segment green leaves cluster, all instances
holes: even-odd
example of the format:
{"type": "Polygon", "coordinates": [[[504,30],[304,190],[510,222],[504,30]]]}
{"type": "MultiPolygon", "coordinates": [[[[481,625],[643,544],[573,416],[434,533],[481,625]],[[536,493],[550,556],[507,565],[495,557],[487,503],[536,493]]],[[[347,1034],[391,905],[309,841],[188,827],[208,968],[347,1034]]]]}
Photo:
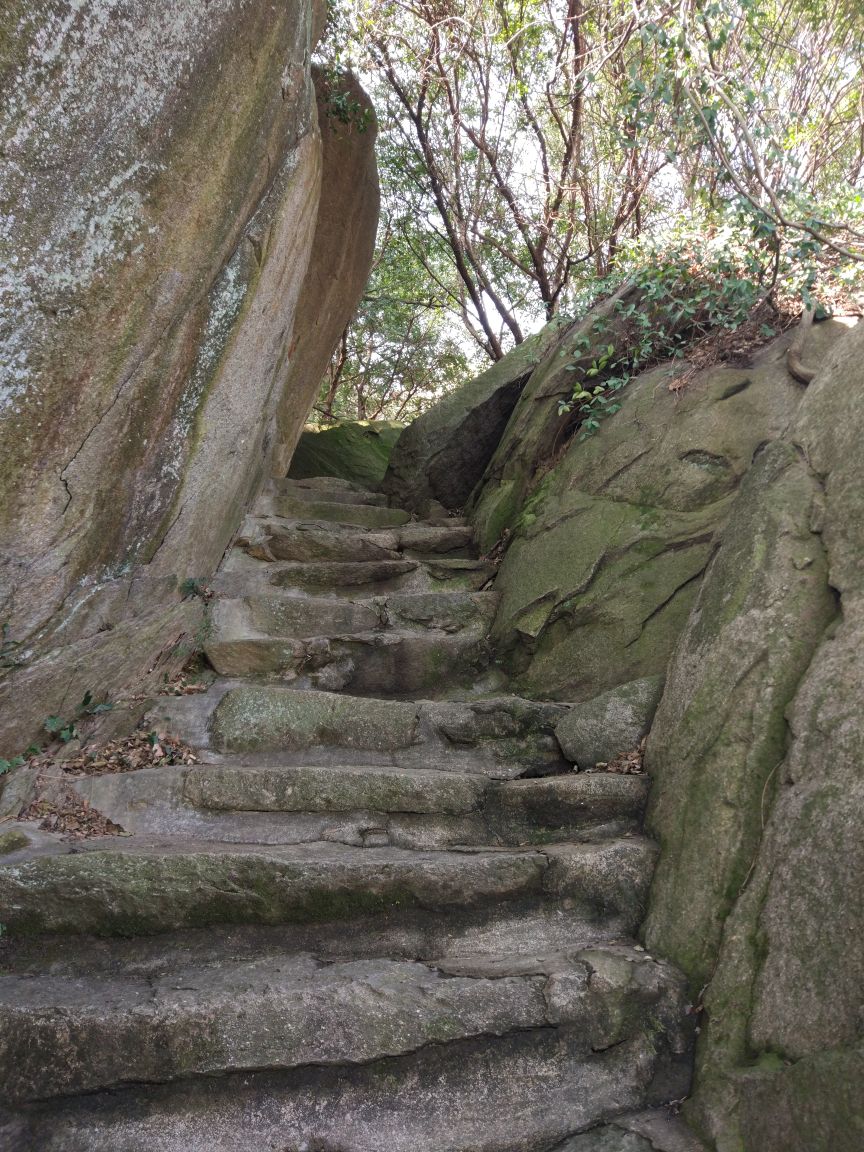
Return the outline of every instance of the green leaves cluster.
{"type": "MultiPolygon", "coordinates": [[[[636,287],[638,303],[618,301],[616,311],[632,334],[625,348],[609,343],[586,369],[578,359],[568,367],[580,377],[571,398],[558,405],[561,414],[575,412],[584,437],[594,433],[602,420],[621,408],[621,392],[635,374],[663,360],[681,357],[692,340],[716,329],[734,330],[752,315],[781,279],[790,286],[800,287],[795,278],[803,274],[793,259],[786,258],[779,266],[774,249],[762,251],[745,221],[716,228],[703,223],[669,232],[661,242],[646,242],[634,247],[628,255],[630,265],[626,279],[636,287]]],[[[621,274],[605,282],[604,289],[616,288],[624,278],[621,274]]],[[[768,339],[775,331],[765,324],[761,334],[768,339]]],[[[603,322],[597,322],[596,337],[604,336],[603,322]]],[[[592,344],[586,336],[583,351],[592,344]]]]}
{"type": "MultiPolygon", "coordinates": [[[[74,717],[66,718],[56,715],[49,715],[43,722],[43,729],[51,739],[47,744],[57,740],[66,745],[78,737],[77,721],[86,716],[95,716],[111,711],[115,705],[107,701],[96,703],[92,694],[88,689],[75,711],[74,717]]],[[[22,765],[43,751],[43,745],[33,743],[24,752],[9,759],[0,759],[0,775],[4,775],[13,769],[22,765]]]]}

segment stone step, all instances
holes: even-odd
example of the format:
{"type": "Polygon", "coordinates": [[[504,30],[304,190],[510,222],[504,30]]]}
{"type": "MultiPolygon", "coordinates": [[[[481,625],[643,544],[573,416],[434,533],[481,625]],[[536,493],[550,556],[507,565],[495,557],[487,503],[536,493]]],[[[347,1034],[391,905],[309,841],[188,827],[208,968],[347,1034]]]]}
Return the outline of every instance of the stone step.
{"type": "MultiPolygon", "coordinates": [[[[48,1100],[0,1118],[3,1147],[54,1152],[281,1152],[382,1152],[536,1152],[619,1114],[658,1103],[662,1092],[686,1092],[689,1036],[677,1023],[682,1003],[673,985],[630,996],[610,987],[594,1022],[588,993],[585,1010],[577,1007],[586,976],[589,985],[612,984],[606,958],[578,957],[569,971],[550,973],[547,1016],[554,1024],[423,1045],[403,1055],[361,1064],[333,1063],[284,1070],[267,1068],[233,1076],[201,1076],[159,1085],[134,1083],[117,1091],[101,1091],[71,1099],[48,1100]],[[600,1051],[592,1051],[592,1038],[610,1038],[600,1051]],[[634,1017],[629,1027],[612,1022],[634,1017]]],[[[400,1005],[382,995],[370,1030],[384,1034],[400,1005]]],[[[284,1022],[278,1019],[263,1043],[276,1048],[284,1022]]],[[[442,1014],[436,1025],[443,1033],[459,1025],[442,1014]]],[[[106,1037],[105,1065],[118,1047],[116,1038],[106,1037]]],[[[148,1049],[124,1056],[146,1066],[148,1049]]],[[[535,999],[523,992],[525,1016],[534,1011],[535,999]]],[[[199,1038],[194,1059],[204,1063],[208,1055],[199,1038]]],[[[415,1034],[427,1025],[426,1012],[411,1024],[415,1034]]],[[[645,973],[633,972],[632,985],[645,987],[645,973]]],[[[224,1043],[228,1047],[232,1022],[229,1008],[224,1043]]],[[[663,976],[650,976],[647,986],[664,984],[663,976]]],[[[365,988],[355,998],[366,1008],[365,988]]],[[[323,1047],[333,1037],[324,1035],[316,1042],[323,1047]]],[[[508,983],[515,1007],[520,997],[508,983]]],[[[533,990],[532,977],[526,973],[525,986],[533,990]]],[[[242,1059],[242,1036],[235,1054],[242,1059]]],[[[355,1031],[348,1025],[346,1045],[355,1031]]],[[[402,988],[403,1003],[412,993],[402,988]]]]}
{"type": "MultiPolygon", "coordinates": [[[[570,770],[554,734],[555,726],[567,712],[567,705],[534,702],[506,695],[483,699],[412,702],[300,689],[259,683],[226,680],[217,683],[208,693],[193,697],[161,697],[146,721],[158,730],[176,735],[192,745],[224,753],[304,753],[316,748],[347,749],[391,755],[413,754],[425,761],[447,760],[451,753],[469,752],[478,769],[504,778],[525,775],[548,775],[570,770]]],[[[411,765],[425,766],[412,758],[411,765]]]]}
{"type": "Polygon", "coordinates": [[[451,593],[382,597],[365,601],[303,598],[281,595],[218,599],[210,606],[208,636],[203,650],[216,671],[225,676],[265,675],[295,678],[304,686],[346,690],[363,695],[412,695],[452,690],[454,685],[474,682],[491,660],[486,638],[497,600],[495,593],[451,593]]]}
{"type": "Polygon", "coordinates": [[[500,596],[495,591],[473,592],[455,590],[442,592],[397,594],[386,597],[384,606],[388,621],[393,625],[433,628],[448,632],[456,632],[464,628],[480,625],[488,630],[493,622],[500,596]]]}
{"type": "Polygon", "coordinates": [[[357,597],[358,591],[365,596],[403,590],[412,583],[428,584],[418,572],[420,561],[404,558],[379,560],[366,562],[278,562],[254,565],[254,570],[250,568],[249,558],[241,553],[244,562],[230,558],[211,584],[215,593],[228,597],[237,597],[248,593],[250,589],[285,588],[301,593],[326,591],[328,596],[357,597]]]}
{"type": "Polygon", "coordinates": [[[425,567],[429,577],[443,584],[468,581],[467,586],[479,590],[492,581],[497,573],[497,568],[494,562],[482,559],[426,557],[425,567]]]}
{"type": "Polygon", "coordinates": [[[240,633],[232,637],[228,629],[222,629],[205,644],[204,653],[215,670],[225,676],[256,676],[291,680],[296,687],[344,691],[360,695],[380,696],[449,695],[457,687],[473,683],[491,662],[491,652],[484,628],[453,635],[445,632],[377,631],[338,637],[318,637],[305,640],[279,640],[240,633]]]}
{"type": "Polygon", "coordinates": [[[283,589],[298,597],[305,595],[321,595],[331,599],[338,599],[414,593],[477,591],[488,586],[495,573],[495,567],[490,562],[465,558],[431,556],[360,562],[260,562],[239,548],[233,548],[221,569],[207,584],[217,596],[239,598],[253,594],[270,595],[274,590],[283,589]]]}
{"type": "Polygon", "coordinates": [[[285,767],[247,767],[219,764],[205,764],[188,768],[185,774],[185,792],[190,803],[201,808],[234,811],[263,811],[286,812],[370,810],[384,812],[459,814],[470,812],[479,806],[490,782],[484,777],[424,770],[407,770],[382,766],[332,768],[291,766],[285,767]]]}
{"type": "Polygon", "coordinates": [[[272,590],[267,593],[215,600],[210,609],[210,624],[213,634],[228,633],[232,638],[245,633],[254,636],[300,639],[319,637],[333,637],[394,627],[428,629],[455,633],[467,628],[481,627],[487,631],[494,618],[499,596],[493,592],[396,593],[377,597],[350,600],[337,597],[298,596],[272,590]]]}
{"type": "Polygon", "coordinates": [[[420,909],[395,905],[384,917],[359,914],[336,920],[278,924],[219,924],[142,936],[76,936],[71,947],[68,934],[3,935],[3,973],[31,977],[46,973],[72,980],[111,977],[121,970],[155,980],[187,966],[218,967],[229,957],[236,962],[308,952],[329,963],[381,958],[472,965],[481,960],[492,964],[507,956],[526,963],[539,963],[540,957],[621,943],[628,935],[622,922],[590,920],[578,906],[556,905],[545,900],[542,892],[525,899],[502,903],[420,909]]]}
{"type": "Polygon", "coordinates": [[[0,860],[0,904],[9,936],[44,933],[142,935],[223,924],[296,924],[337,921],[362,915],[385,923],[389,913],[410,910],[416,915],[454,909],[499,908],[511,901],[571,902],[590,921],[611,922],[631,935],[640,919],[655,857],[655,846],[639,837],[528,850],[421,852],[387,848],[352,848],[330,844],[287,846],[236,845],[133,837],[128,839],[93,840],[18,853],[0,860]]]}
{"type": "Polygon", "coordinates": [[[297,480],[286,478],[271,478],[264,490],[268,494],[291,497],[297,500],[310,502],[323,500],[330,503],[359,504],[382,506],[387,506],[387,498],[385,494],[371,491],[352,485],[346,480],[343,486],[325,483],[338,479],[330,477],[321,477],[304,480],[297,480]]]}
{"type": "Polygon", "coordinates": [[[589,829],[615,836],[637,831],[641,824],[650,786],[648,776],[595,773],[575,773],[491,784],[485,794],[485,817],[487,823],[505,844],[541,844],[582,837],[589,829]]]}
{"type": "Polygon", "coordinates": [[[322,492],[330,492],[336,495],[348,492],[356,492],[365,493],[371,491],[358,483],[338,476],[328,475],[318,475],[309,477],[298,478],[289,476],[282,478],[274,477],[270,479],[275,483],[295,486],[322,492]]]}
{"type": "Polygon", "coordinates": [[[469,552],[474,534],[470,528],[412,524],[388,531],[369,531],[344,525],[335,531],[317,521],[295,521],[273,517],[248,517],[235,543],[255,559],[267,562],[282,560],[298,562],[323,561],[357,562],[391,560],[408,557],[469,552]]]}
{"type": "Polygon", "coordinates": [[[293,493],[266,493],[257,500],[255,510],[258,514],[279,516],[294,520],[318,521],[344,525],[354,525],[369,528],[386,528],[407,524],[411,518],[411,514],[405,510],[376,504],[335,501],[327,499],[312,499],[293,493]]]}
{"type": "Polygon", "coordinates": [[[250,518],[245,521],[236,543],[254,559],[267,562],[282,560],[297,562],[318,562],[322,561],[359,562],[397,560],[401,559],[397,533],[369,533],[362,530],[333,531],[314,521],[297,523],[272,517],[250,518]]]}
{"type": "Polygon", "coordinates": [[[50,974],[0,976],[0,1032],[6,1039],[0,1051],[0,1098],[10,1104],[112,1088],[131,1082],[171,1082],[194,1076],[330,1065],[346,1067],[404,1055],[431,1043],[446,1044],[478,1036],[502,1036],[520,1030],[567,1026],[584,1054],[619,1044],[660,1021],[675,1030],[682,998],[681,983],[668,969],[639,952],[621,947],[550,956],[537,961],[516,957],[443,961],[438,965],[382,959],[325,964],[307,953],[238,961],[228,956],[216,967],[185,966],[154,978],[130,971],[73,979],[50,974]]]}
{"type": "Polygon", "coordinates": [[[522,846],[630,834],[636,831],[647,799],[648,777],[585,773],[499,783],[479,774],[400,768],[384,765],[248,765],[234,762],[160,768],[84,777],[74,782],[75,791],[92,807],[134,835],[169,835],[235,843],[289,844],[322,841],[359,846],[388,846],[428,850],[470,845],[522,846]]]}
{"type": "MultiPolygon", "coordinates": [[[[473,528],[456,522],[440,523],[415,522],[405,525],[398,530],[398,546],[406,554],[426,557],[431,554],[453,554],[461,552],[467,553],[473,546],[474,538],[473,528]]],[[[471,559],[466,554],[462,559],[471,559]]]]}

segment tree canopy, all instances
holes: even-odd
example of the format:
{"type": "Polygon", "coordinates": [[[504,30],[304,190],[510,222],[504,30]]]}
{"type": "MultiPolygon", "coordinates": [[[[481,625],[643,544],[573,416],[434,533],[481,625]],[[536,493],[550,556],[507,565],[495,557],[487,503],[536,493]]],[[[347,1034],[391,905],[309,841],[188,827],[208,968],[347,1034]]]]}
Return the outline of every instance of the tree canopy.
{"type": "Polygon", "coordinates": [[[574,312],[636,270],[656,266],[705,265],[704,283],[719,282],[737,298],[729,326],[757,308],[844,302],[860,288],[864,258],[864,8],[855,0],[371,0],[338,0],[323,51],[330,68],[353,67],[371,93],[379,119],[383,213],[375,269],[357,318],[345,336],[322,394],[322,415],[407,417],[475,368],[496,359],[559,311],[574,312]]]}

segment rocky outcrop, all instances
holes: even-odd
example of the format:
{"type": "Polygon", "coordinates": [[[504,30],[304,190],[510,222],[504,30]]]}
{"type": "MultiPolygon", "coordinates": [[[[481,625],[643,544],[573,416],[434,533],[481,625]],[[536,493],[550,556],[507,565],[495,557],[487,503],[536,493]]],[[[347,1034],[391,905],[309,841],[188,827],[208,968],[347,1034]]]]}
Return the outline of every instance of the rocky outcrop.
{"type": "Polygon", "coordinates": [[[669,672],[667,687],[648,745],[647,762],[657,781],[650,819],[663,844],[646,929],[646,941],[682,964],[695,986],[707,985],[695,1096],[688,1113],[722,1152],[810,1152],[817,1148],[854,1150],[862,1140],[861,1019],[864,979],[860,941],[864,933],[864,908],[860,883],[864,821],[860,752],[864,736],[860,701],[864,670],[862,465],[864,329],[858,328],[829,353],[807,391],[788,437],[761,452],[741,492],[669,672]]]}
{"type": "MultiPolygon", "coordinates": [[[[864,1137],[860,1008],[864,998],[862,871],[861,710],[864,641],[862,409],[864,331],[835,320],[808,332],[807,363],[822,364],[806,392],[786,372],[789,334],[765,347],[746,368],[718,367],[697,374],[679,397],[669,391],[670,372],[662,366],[629,383],[620,411],[588,439],[569,441],[558,403],[570,389],[564,371],[592,328],[570,328],[531,376],[469,509],[485,549],[501,538],[505,552],[494,587],[500,598],[492,633],[500,663],[526,695],[581,701],[554,724],[564,754],[581,766],[611,758],[647,730],[654,701],[638,717],[625,698],[635,679],[668,677],[644,755],[654,780],[648,823],[662,844],[643,936],[649,949],[682,966],[705,1013],[698,1051],[695,1092],[685,1111],[718,1152],[811,1152],[818,1148],[856,1150],[864,1137]]],[[[602,1128],[563,1147],[642,1147],[638,1134],[602,1128]]]]}
{"type": "Polygon", "coordinates": [[[396,502],[422,515],[427,515],[433,501],[451,510],[462,509],[501,441],[521,393],[532,373],[569,325],[565,319],[555,319],[480,375],[450,392],[406,428],[391,459],[382,488],[396,502]]]}
{"type": "MultiPolygon", "coordinates": [[[[261,0],[214,0],[213,4],[92,0],[70,6],[41,1],[7,8],[0,20],[0,85],[11,95],[0,110],[0,449],[0,622],[3,628],[0,692],[0,754],[20,752],[49,713],[65,714],[89,691],[97,700],[150,673],[160,679],[188,655],[200,623],[201,607],[183,582],[212,574],[268,464],[278,408],[285,442],[299,431],[319,381],[291,373],[299,339],[298,296],[307,310],[317,306],[305,274],[313,249],[325,261],[333,250],[314,246],[323,161],[308,60],[324,11],[302,0],[276,7],[261,0]]],[[[372,131],[347,144],[336,129],[339,180],[328,189],[325,214],[363,231],[349,293],[324,301],[329,333],[340,307],[348,307],[373,228],[372,131]],[[362,210],[350,211],[357,188],[362,189],[362,210]]],[[[310,342],[321,355],[327,335],[322,329],[310,342]]],[[[323,292],[330,272],[318,269],[323,292]]]]}
{"type": "MultiPolygon", "coordinates": [[[[379,210],[379,190],[374,148],[376,124],[372,105],[355,77],[334,78],[319,70],[313,70],[322,146],[322,178],[316,225],[307,273],[298,300],[290,358],[277,416],[277,442],[272,465],[273,475],[284,476],[291,462],[309,409],[341,335],[355,311],[365,288],[373,257],[379,210]],[[339,116],[332,112],[338,96],[339,116]],[[298,397],[303,397],[306,405],[297,403],[298,397]]],[[[305,475],[344,475],[317,468],[305,475]]],[[[367,482],[365,477],[347,475],[362,484],[367,482]]]]}
{"type": "MultiPolygon", "coordinates": [[[[785,370],[785,337],[761,352],[749,368],[717,367],[698,373],[679,397],[669,391],[670,369],[662,366],[638,377],[626,389],[621,410],[587,440],[577,439],[533,488],[529,500],[507,513],[514,531],[495,585],[502,598],[492,635],[507,667],[524,693],[579,700],[628,681],[663,674],[694,603],[702,575],[740,483],[759,444],[778,437],[794,418],[802,391],[785,370]]],[[[814,349],[824,352],[848,330],[838,322],[814,328],[814,349]]],[[[506,480],[487,479],[478,506],[480,514],[497,500],[508,501],[506,480]]]]}
{"type": "Polygon", "coordinates": [[[301,480],[309,478],[333,476],[370,489],[377,489],[381,484],[394,448],[402,433],[403,425],[390,421],[343,421],[328,427],[308,428],[302,432],[291,460],[288,476],[292,479],[301,480]]]}
{"type": "MultiPolygon", "coordinates": [[[[562,403],[569,401],[582,372],[595,370],[596,365],[612,356],[625,358],[643,342],[645,329],[639,321],[649,321],[655,305],[644,298],[637,286],[627,283],[577,321],[564,326],[560,338],[544,349],[544,354],[522,390],[512,416],[488,466],[471,497],[469,508],[482,549],[492,548],[505,531],[512,528],[535,489],[538,478],[566,447],[576,414],[562,410],[562,403]]],[[[668,325],[668,317],[662,316],[662,322],[668,325]]]]}

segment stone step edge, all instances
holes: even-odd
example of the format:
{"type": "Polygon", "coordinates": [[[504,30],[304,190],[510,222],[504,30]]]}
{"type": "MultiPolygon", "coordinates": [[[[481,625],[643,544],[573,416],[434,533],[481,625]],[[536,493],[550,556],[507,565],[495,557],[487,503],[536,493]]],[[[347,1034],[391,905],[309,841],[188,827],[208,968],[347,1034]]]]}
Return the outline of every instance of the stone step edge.
{"type": "Polygon", "coordinates": [[[422,745],[458,748],[512,744],[515,739],[534,737],[542,741],[550,762],[555,761],[563,772],[567,765],[553,732],[554,726],[570,710],[567,704],[529,700],[511,695],[453,697],[442,701],[420,696],[403,699],[294,686],[233,676],[218,679],[207,692],[193,697],[161,697],[144,720],[162,733],[170,733],[199,748],[226,753],[244,753],[310,750],[325,743],[373,753],[395,753],[422,745]],[[507,715],[515,726],[498,734],[485,718],[499,714],[507,715]]]}
{"type": "Polygon", "coordinates": [[[500,907],[512,901],[569,901],[589,918],[619,920],[633,932],[642,916],[657,849],[650,841],[637,836],[540,848],[476,849],[430,851],[390,848],[352,848],[326,843],[284,846],[168,841],[143,836],[126,839],[95,840],[79,845],[50,845],[0,864],[0,894],[8,936],[57,933],[137,936],[221,924],[335,923],[359,915],[382,915],[411,910],[420,913],[500,907]]]}
{"type": "Polygon", "coordinates": [[[312,1064],[345,1066],[405,1055],[429,1044],[444,1044],[472,1037],[500,1037],[515,1031],[567,1026],[578,1031],[578,1045],[586,1052],[603,1050],[632,1037],[635,1019],[650,1014],[665,1000],[682,1007],[683,983],[669,968],[630,947],[601,947],[545,958],[463,958],[433,962],[374,960],[320,964],[313,956],[273,957],[196,970],[192,968],[159,978],[114,978],[0,977],[0,1023],[7,1038],[0,1056],[0,1097],[13,1104],[111,1088],[127,1082],[167,1082],[194,1076],[265,1070],[286,1070],[312,1064]]]}
{"type": "Polygon", "coordinates": [[[387,496],[383,493],[361,488],[358,486],[341,488],[333,486],[317,486],[287,477],[271,477],[263,486],[260,496],[291,496],[303,501],[320,502],[322,499],[329,503],[366,504],[370,506],[388,506],[387,496]]]}
{"type": "Polygon", "coordinates": [[[253,629],[233,631],[227,628],[221,633],[218,622],[214,627],[214,634],[205,641],[205,652],[218,644],[253,643],[263,642],[288,646],[296,644],[298,653],[332,643],[365,645],[369,647],[383,647],[394,646],[403,642],[427,638],[441,643],[446,641],[469,640],[476,644],[488,643],[488,630],[479,623],[455,630],[420,627],[416,629],[383,625],[379,628],[337,632],[330,634],[320,633],[299,637],[288,634],[266,633],[253,629]]]}
{"type": "Polygon", "coordinates": [[[149,797],[153,780],[165,779],[167,799],[179,795],[189,807],[228,813],[356,813],[438,815],[482,814],[489,808],[503,815],[535,815],[539,826],[548,827],[547,811],[554,808],[562,826],[572,827],[577,816],[599,812],[598,823],[622,816],[637,816],[647,799],[648,776],[607,773],[576,773],[512,780],[497,780],[479,772],[457,771],[444,772],[431,768],[400,768],[388,765],[256,765],[206,762],[190,765],[144,768],[124,773],[74,777],[62,782],[88,793],[88,782],[114,778],[145,783],[149,797]],[[347,792],[343,802],[333,799],[333,789],[347,792]],[[277,800],[276,789],[285,788],[284,796],[277,800]],[[273,797],[273,801],[253,800],[257,797],[273,797]],[[295,789],[301,795],[294,801],[295,789]]]}

